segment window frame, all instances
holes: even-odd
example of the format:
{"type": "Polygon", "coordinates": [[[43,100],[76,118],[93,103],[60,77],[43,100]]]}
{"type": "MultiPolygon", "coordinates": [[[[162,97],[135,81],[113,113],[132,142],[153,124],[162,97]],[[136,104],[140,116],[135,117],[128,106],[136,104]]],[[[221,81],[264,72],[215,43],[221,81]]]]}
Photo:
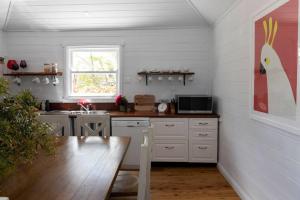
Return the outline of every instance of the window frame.
{"type": "Polygon", "coordinates": [[[116,96],[121,93],[122,89],[121,82],[121,77],[122,69],[121,65],[122,57],[122,46],[120,45],[81,45],[79,46],[66,46],[65,49],[65,90],[64,95],[65,93],[65,99],[70,100],[78,100],[84,98],[92,100],[90,101],[105,102],[113,102],[115,97],[116,96]],[[71,90],[72,86],[72,74],[79,73],[96,73],[94,74],[112,73],[110,72],[116,73],[116,78],[117,90],[115,95],[113,96],[99,96],[73,95],[71,90]],[[71,68],[72,62],[71,57],[73,52],[78,51],[89,51],[94,50],[96,49],[105,51],[106,50],[113,50],[117,52],[118,60],[118,67],[116,71],[87,71],[79,72],[81,71],[73,72],[72,72],[71,68]]]}

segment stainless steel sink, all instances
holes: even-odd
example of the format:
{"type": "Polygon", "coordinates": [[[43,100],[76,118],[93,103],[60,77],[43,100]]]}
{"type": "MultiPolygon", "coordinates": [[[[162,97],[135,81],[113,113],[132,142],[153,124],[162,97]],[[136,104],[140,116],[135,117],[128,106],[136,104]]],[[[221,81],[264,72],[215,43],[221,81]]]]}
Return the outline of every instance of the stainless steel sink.
{"type": "Polygon", "coordinates": [[[81,111],[75,110],[77,111],[70,111],[70,114],[75,115],[79,114],[83,115],[94,114],[98,115],[102,115],[108,112],[105,110],[97,110],[85,111],[81,111]]]}
{"type": "Polygon", "coordinates": [[[45,111],[40,111],[39,114],[42,115],[69,115],[70,113],[70,111],[60,111],[56,110],[58,111],[47,111],[49,112],[45,111]]]}
{"type": "Polygon", "coordinates": [[[103,115],[107,113],[107,111],[105,110],[99,110],[83,111],[78,111],[80,110],[72,111],[56,110],[52,111],[48,111],[50,112],[42,111],[38,113],[41,115],[87,115],[91,114],[96,115],[103,115]]]}
{"type": "Polygon", "coordinates": [[[93,110],[91,111],[86,111],[82,114],[88,114],[99,115],[103,115],[107,113],[107,111],[103,110],[93,110]]]}

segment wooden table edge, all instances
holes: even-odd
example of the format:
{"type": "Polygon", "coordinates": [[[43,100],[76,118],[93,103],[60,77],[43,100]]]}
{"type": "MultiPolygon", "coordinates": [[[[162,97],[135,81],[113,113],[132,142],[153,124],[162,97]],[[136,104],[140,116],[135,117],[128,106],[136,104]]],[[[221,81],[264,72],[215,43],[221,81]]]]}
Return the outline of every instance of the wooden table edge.
{"type": "Polygon", "coordinates": [[[112,189],[115,181],[118,175],[118,173],[125,158],[125,156],[128,150],[129,146],[131,142],[131,138],[130,137],[122,136],[122,138],[127,138],[128,140],[128,144],[125,151],[124,150],[124,155],[123,153],[122,159],[117,169],[117,172],[114,177],[111,185],[110,186],[109,190],[105,198],[105,200],[109,200],[112,189]]]}

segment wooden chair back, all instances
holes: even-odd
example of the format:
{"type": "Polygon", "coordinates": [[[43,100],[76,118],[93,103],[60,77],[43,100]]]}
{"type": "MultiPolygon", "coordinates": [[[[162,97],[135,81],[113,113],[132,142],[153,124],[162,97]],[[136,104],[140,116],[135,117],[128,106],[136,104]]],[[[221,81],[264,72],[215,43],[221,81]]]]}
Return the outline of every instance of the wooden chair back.
{"type": "Polygon", "coordinates": [[[70,120],[68,115],[39,115],[38,118],[41,122],[47,123],[54,129],[51,131],[51,135],[52,134],[60,136],[69,136],[71,135],[70,120]]]}
{"type": "Polygon", "coordinates": [[[99,136],[99,133],[102,132],[102,136],[105,138],[111,137],[110,136],[110,115],[108,114],[99,115],[93,114],[84,114],[82,115],[78,115],[75,121],[75,135],[80,136],[82,135],[82,130],[84,136],[99,136]]]}

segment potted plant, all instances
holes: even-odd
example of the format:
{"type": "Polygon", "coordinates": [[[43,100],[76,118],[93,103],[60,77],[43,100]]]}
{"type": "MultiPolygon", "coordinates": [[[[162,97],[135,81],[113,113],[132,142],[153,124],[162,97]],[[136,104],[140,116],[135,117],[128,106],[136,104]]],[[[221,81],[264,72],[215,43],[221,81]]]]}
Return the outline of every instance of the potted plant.
{"type": "Polygon", "coordinates": [[[117,97],[116,95],[115,102],[118,107],[119,105],[119,110],[122,112],[126,112],[127,110],[128,105],[128,101],[125,96],[119,95],[117,97]]]}
{"type": "Polygon", "coordinates": [[[8,91],[8,82],[2,77],[0,77],[0,178],[4,177],[14,170],[18,166],[32,162],[39,152],[43,151],[47,153],[54,153],[55,149],[55,137],[50,135],[49,132],[51,128],[48,124],[40,122],[37,118],[38,115],[37,110],[38,103],[35,97],[27,89],[16,95],[10,95],[8,91]]]}

